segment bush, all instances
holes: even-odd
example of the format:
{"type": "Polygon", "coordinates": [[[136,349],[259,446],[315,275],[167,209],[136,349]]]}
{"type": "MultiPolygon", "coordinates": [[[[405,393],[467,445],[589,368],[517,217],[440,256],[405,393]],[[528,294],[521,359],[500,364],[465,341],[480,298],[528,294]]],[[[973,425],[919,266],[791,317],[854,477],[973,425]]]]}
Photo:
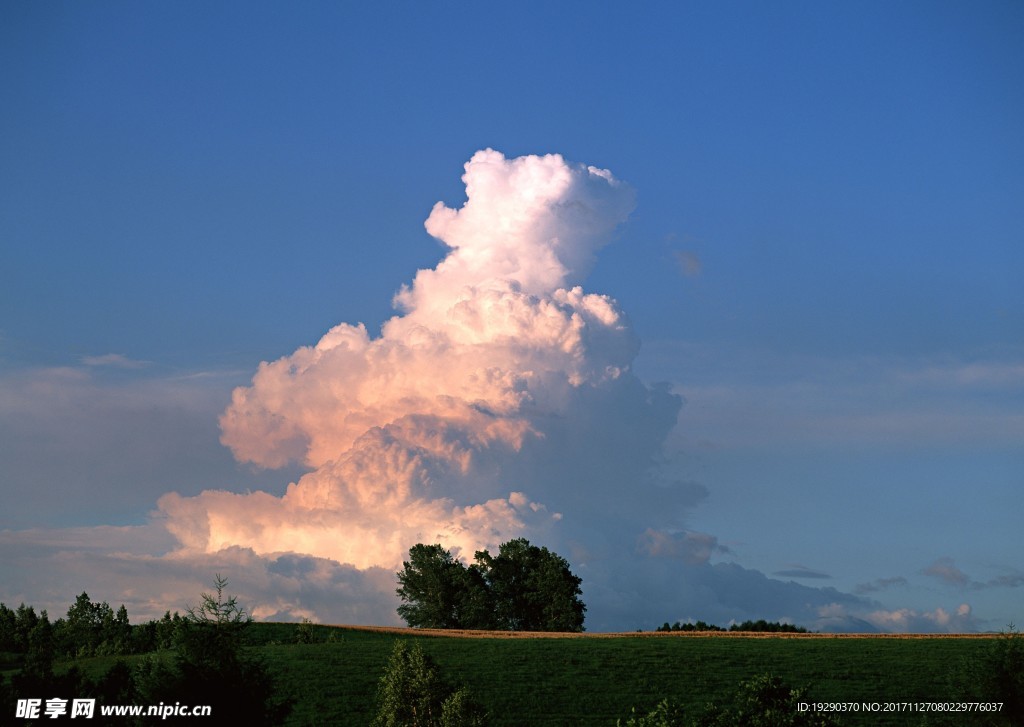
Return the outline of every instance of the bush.
{"type": "Polygon", "coordinates": [[[698,723],[702,727],[829,727],[840,724],[833,715],[799,710],[799,703],[810,701],[804,689],[791,688],[778,677],[770,674],[764,674],[741,683],[731,708],[722,710],[712,706],[698,723]]]}
{"type": "MultiPolygon", "coordinates": [[[[987,703],[1002,702],[1002,709],[998,712],[978,712],[973,715],[976,723],[982,725],[1024,725],[1024,637],[1011,623],[1007,630],[996,639],[976,658],[964,664],[953,673],[952,692],[962,701],[987,703]]],[[[945,720],[941,718],[932,720],[938,724],[947,723],[952,724],[956,721],[951,717],[945,720]]]]}
{"type": "Polygon", "coordinates": [[[455,690],[444,681],[437,666],[422,650],[418,643],[409,650],[403,641],[396,641],[392,654],[378,687],[378,712],[373,723],[373,727],[482,727],[487,724],[485,711],[473,701],[466,688],[455,690]]]}
{"type": "Polygon", "coordinates": [[[767,673],[741,683],[732,703],[727,707],[711,704],[700,714],[687,719],[682,709],[668,700],[661,701],[653,711],[639,715],[634,707],[631,716],[625,723],[617,721],[617,727],[831,727],[841,724],[831,715],[799,710],[799,703],[810,701],[804,690],[789,687],[778,677],[767,673]]]}
{"type": "Polygon", "coordinates": [[[684,727],[684,713],[681,707],[667,699],[661,701],[654,710],[646,714],[638,714],[635,706],[631,711],[631,717],[625,722],[617,720],[616,727],[684,727]]]}

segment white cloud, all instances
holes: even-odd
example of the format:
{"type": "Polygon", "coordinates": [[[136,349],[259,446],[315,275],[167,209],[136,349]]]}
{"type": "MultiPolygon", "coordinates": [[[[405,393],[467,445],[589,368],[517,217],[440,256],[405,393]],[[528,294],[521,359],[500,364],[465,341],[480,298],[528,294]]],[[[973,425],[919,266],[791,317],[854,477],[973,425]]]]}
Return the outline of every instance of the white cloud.
{"type": "Polygon", "coordinates": [[[978,623],[972,614],[972,610],[969,604],[964,603],[951,610],[939,607],[929,612],[922,612],[911,609],[877,610],[863,615],[864,619],[873,624],[883,631],[925,633],[935,632],[956,633],[974,632],[979,630],[978,623]]]}

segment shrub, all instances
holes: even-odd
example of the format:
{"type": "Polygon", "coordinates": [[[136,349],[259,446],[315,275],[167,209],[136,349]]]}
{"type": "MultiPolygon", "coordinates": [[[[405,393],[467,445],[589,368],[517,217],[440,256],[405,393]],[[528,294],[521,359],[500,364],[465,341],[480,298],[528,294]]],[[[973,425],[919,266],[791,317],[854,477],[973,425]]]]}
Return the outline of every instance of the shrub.
{"type": "Polygon", "coordinates": [[[378,687],[378,712],[373,723],[373,727],[482,727],[487,724],[485,711],[472,700],[466,687],[455,691],[444,681],[437,666],[422,650],[418,643],[409,650],[403,641],[396,641],[389,661],[378,687]]]}

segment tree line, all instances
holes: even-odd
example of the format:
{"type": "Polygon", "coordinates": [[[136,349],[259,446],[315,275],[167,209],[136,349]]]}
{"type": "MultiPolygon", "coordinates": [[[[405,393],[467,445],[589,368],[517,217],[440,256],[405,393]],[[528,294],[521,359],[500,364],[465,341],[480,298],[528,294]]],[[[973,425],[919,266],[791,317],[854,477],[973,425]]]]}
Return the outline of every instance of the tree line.
{"type": "MultiPolygon", "coordinates": [[[[185,615],[166,613],[162,619],[131,627],[123,604],[115,613],[107,603],[93,603],[85,592],[78,596],[65,617],[51,623],[45,609],[37,614],[33,607],[23,605],[13,610],[0,603],[0,655],[5,667],[21,666],[8,681],[0,677],[0,714],[14,715],[16,698],[45,696],[96,698],[100,704],[174,704],[186,697],[194,704],[212,705],[214,714],[230,714],[246,725],[280,725],[291,709],[291,702],[276,697],[273,677],[263,661],[246,646],[245,633],[253,618],[225,591],[227,580],[216,576],[213,593],[202,593],[199,605],[187,609],[185,615]],[[53,665],[59,659],[75,659],[90,656],[123,656],[144,653],[131,665],[120,659],[99,679],[89,678],[75,665],[58,674],[53,665]]],[[[132,724],[120,716],[117,724],[132,724]]]]}
{"type": "Polygon", "coordinates": [[[738,624],[733,624],[725,628],[699,620],[693,623],[681,623],[677,621],[671,625],[667,622],[657,628],[655,632],[733,632],[778,633],[809,633],[806,628],[796,626],[792,624],[776,622],[769,622],[763,619],[754,621],[748,620],[738,624]]]}
{"type": "Polygon", "coordinates": [[[173,647],[178,631],[184,627],[185,620],[177,611],[172,615],[169,611],[160,619],[137,625],[130,624],[126,607],[122,604],[115,612],[107,602],[96,603],[91,600],[87,592],[82,592],[69,609],[66,616],[51,622],[45,608],[37,614],[33,606],[22,604],[13,610],[0,602],[0,652],[26,655],[31,651],[51,651],[54,657],[71,659],[95,656],[124,656],[173,647]]]}

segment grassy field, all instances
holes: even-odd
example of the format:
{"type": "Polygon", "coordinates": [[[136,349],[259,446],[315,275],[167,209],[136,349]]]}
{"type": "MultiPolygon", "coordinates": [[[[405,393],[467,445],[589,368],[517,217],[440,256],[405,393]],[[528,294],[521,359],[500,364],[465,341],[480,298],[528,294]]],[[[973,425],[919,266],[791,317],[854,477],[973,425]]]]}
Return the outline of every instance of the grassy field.
{"type": "MultiPolygon", "coordinates": [[[[296,699],[291,725],[368,725],[373,716],[376,685],[397,637],[418,641],[449,681],[470,686],[475,698],[490,710],[495,725],[614,725],[617,718],[626,718],[632,706],[648,709],[667,696],[696,709],[710,702],[727,704],[741,681],[766,672],[776,674],[792,686],[808,686],[810,698],[823,701],[946,701],[954,699],[956,674],[964,662],[992,645],[989,638],[954,638],[749,637],[733,635],[636,634],[619,637],[507,638],[489,637],[455,638],[418,632],[315,627],[317,643],[295,644],[295,625],[260,625],[254,634],[269,665],[278,676],[281,691],[296,699]]],[[[922,725],[921,715],[844,715],[845,725],[922,725]]]]}

